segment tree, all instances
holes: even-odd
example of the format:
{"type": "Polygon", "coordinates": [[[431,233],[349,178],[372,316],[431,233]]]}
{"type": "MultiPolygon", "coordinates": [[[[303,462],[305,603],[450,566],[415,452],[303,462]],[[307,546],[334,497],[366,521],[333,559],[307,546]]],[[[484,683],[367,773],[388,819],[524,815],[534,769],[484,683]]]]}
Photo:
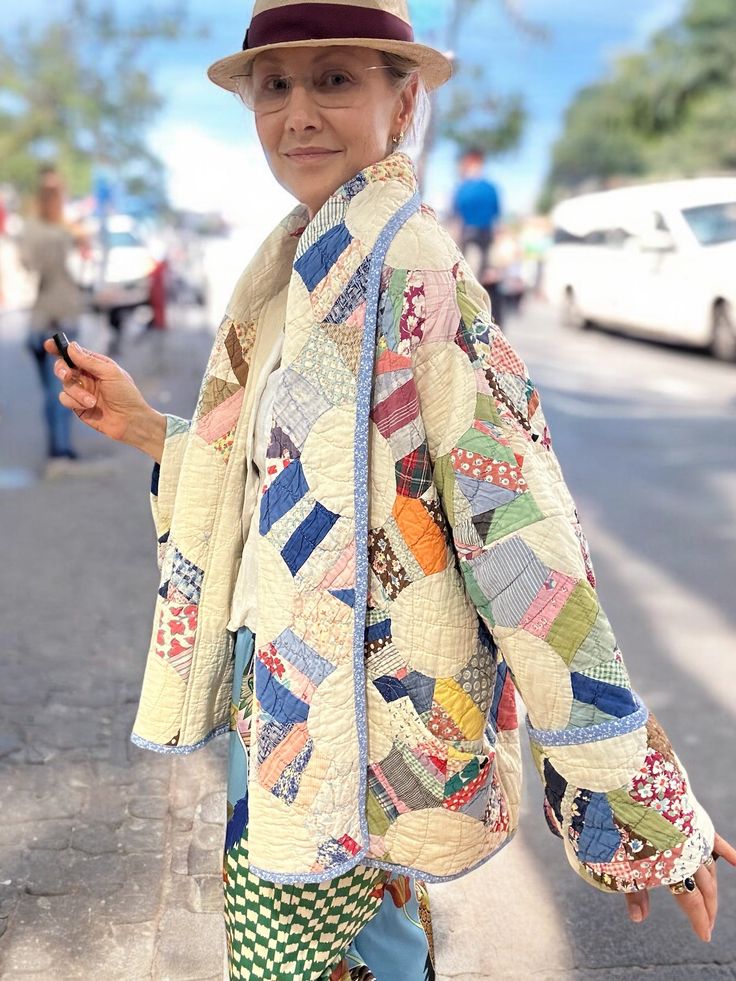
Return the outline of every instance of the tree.
{"type": "Polygon", "coordinates": [[[41,25],[24,24],[0,44],[0,178],[25,193],[35,185],[39,165],[53,160],[65,177],[73,194],[89,193],[93,169],[100,165],[113,172],[125,186],[145,186],[148,194],[162,201],[164,196],[161,164],[144,142],[147,129],[164,102],[141,65],[141,56],[150,42],[177,39],[185,32],[185,9],[179,5],[160,15],[149,10],[137,20],[124,19],[107,6],[96,5],[94,0],[69,0],[67,8],[41,25]]]}
{"type": "Polygon", "coordinates": [[[562,135],[555,145],[542,203],[547,204],[588,184],[599,186],[633,177],[660,178],[691,176],[701,173],[736,169],[736,59],[736,6],[732,0],[690,0],[680,20],[654,35],[644,51],[618,58],[608,79],[580,91],[567,112],[562,135]]]}
{"type": "MultiPolygon", "coordinates": [[[[420,175],[424,172],[429,154],[438,138],[449,140],[462,149],[479,148],[490,156],[496,156],[515,148],[520,142],[527,119],[527,114],[523,99],[519,93],[501,94],[494,91],[488,77],[485,67],[455,60],[455,79],[448,102],[437,97],[433,101],[433,111],[419,163],[420,175]]],[[[444,33],[443,47],[452,52],[457,50],[461,29],[478,0],[452,0],[444,33]]],[[[515,27],[538,41],[547,37],[545,29],[525,18],[519,0],[497,0],[515,27]]]]}

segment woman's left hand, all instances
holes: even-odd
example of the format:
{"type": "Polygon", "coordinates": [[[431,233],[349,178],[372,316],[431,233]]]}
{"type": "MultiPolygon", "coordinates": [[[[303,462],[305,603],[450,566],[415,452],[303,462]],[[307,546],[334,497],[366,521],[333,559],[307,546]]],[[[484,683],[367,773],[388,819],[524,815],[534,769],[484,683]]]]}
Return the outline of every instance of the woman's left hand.
{"type": "MultiPolygon", "coordinates": [[[[686,915],[695,934],[704,941],[709,943],[717,914],[717,883],[716,860],[709,864],[701,866],[694,876],[696,887],[695,891],[673,894],[674,899],[686,915]]],[[[634,893],[627,893],[625,898],[630,919],[635,922],[642,922],[649,914],[649,890],[645,889],[634,893]]],[[[716,833],[714,841],[713,859],[722,858],[732,866],[736,866],[736,849],[716,833]]]]}

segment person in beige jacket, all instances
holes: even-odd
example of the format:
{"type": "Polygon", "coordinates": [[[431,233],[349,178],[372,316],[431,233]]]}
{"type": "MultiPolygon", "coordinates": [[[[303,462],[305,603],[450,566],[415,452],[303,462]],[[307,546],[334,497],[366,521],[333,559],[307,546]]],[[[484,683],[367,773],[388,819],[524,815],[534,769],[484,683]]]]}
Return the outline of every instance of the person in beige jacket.
{"type": "Polygon", "coordinates": [[[22,263],[38,277],[37,294],[30,313],[27,345],[36,363],[43,391],[47,441],[47,476],[78,458],[73,447],[71,433],[73,414],[58,401],[62,386],[53,371],[53,363],[42,343],[49,333],[64,331],[71,341],[78,336],[78,325],[83,306],[81,291],[71,276],[68,266],[70,254],[79,242],[64,222],[64,187],[60,176],[51,168],[41,172],[36,198],[36,215],[26,222],[18,244],[22,263]]]}

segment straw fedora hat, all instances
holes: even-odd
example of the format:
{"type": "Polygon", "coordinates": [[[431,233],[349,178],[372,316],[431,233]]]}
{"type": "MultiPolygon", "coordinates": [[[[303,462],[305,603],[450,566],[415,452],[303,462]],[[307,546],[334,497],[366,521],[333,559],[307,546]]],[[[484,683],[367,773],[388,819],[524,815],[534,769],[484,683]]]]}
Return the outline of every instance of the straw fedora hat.
{"type": "Polygon", "coordinates": [[[428,89],[437,88],[452,76],[452,64],[443,54],[432,48],[415,42],[406,0],[331,0],[327,3],[310,0],[256,0],[250,25],[246,33],[242,51],[217,61],[208,70],[209,79],[229,91],[236,91],[235,77],[247,74],[249,64],[261,52],[276,48],[340,45],[366,47],[401,55],[415,62],[428,89]]]}

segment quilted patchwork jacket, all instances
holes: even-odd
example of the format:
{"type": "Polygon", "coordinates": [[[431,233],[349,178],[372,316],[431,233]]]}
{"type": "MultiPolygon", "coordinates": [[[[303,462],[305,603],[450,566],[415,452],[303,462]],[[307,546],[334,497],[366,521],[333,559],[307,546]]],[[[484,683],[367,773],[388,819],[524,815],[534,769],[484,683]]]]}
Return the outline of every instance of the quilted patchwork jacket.
{"type": "Polygon", "coordinates": [[[511,838],[517,824],[521,775],[515,692],[524,700],[532,752],[544,785],[546,816],[578,874],[602,889],[627,891],[680,880],[695,871],[712,847],[713,829],[663,731],[632,690],[620,651],[597,596],[586,542],[552,448],[537,393],[523,364],[492,321],[484,292],[430,210],[420,205],[410,159],[395,153],[340,187],[311,221],[299,207],[275,230],[239,281],[213,347],[192,421],[170,417],[163,460],[154,471],[153,510],[159,538],[162,575],[134,742],[163,752],[189,752],[229,726],[233,639],[226,627],[241,550],[246,424],[253,400],[249,378],[272,298],[287,289],[283,374],[274,407],[268,469],[260,499],[258,609],[249,798],[249,853],[255,873],[275,881],[321,881],[359,864],[377,865],[439,881],[474,869],[511,838]]]}

